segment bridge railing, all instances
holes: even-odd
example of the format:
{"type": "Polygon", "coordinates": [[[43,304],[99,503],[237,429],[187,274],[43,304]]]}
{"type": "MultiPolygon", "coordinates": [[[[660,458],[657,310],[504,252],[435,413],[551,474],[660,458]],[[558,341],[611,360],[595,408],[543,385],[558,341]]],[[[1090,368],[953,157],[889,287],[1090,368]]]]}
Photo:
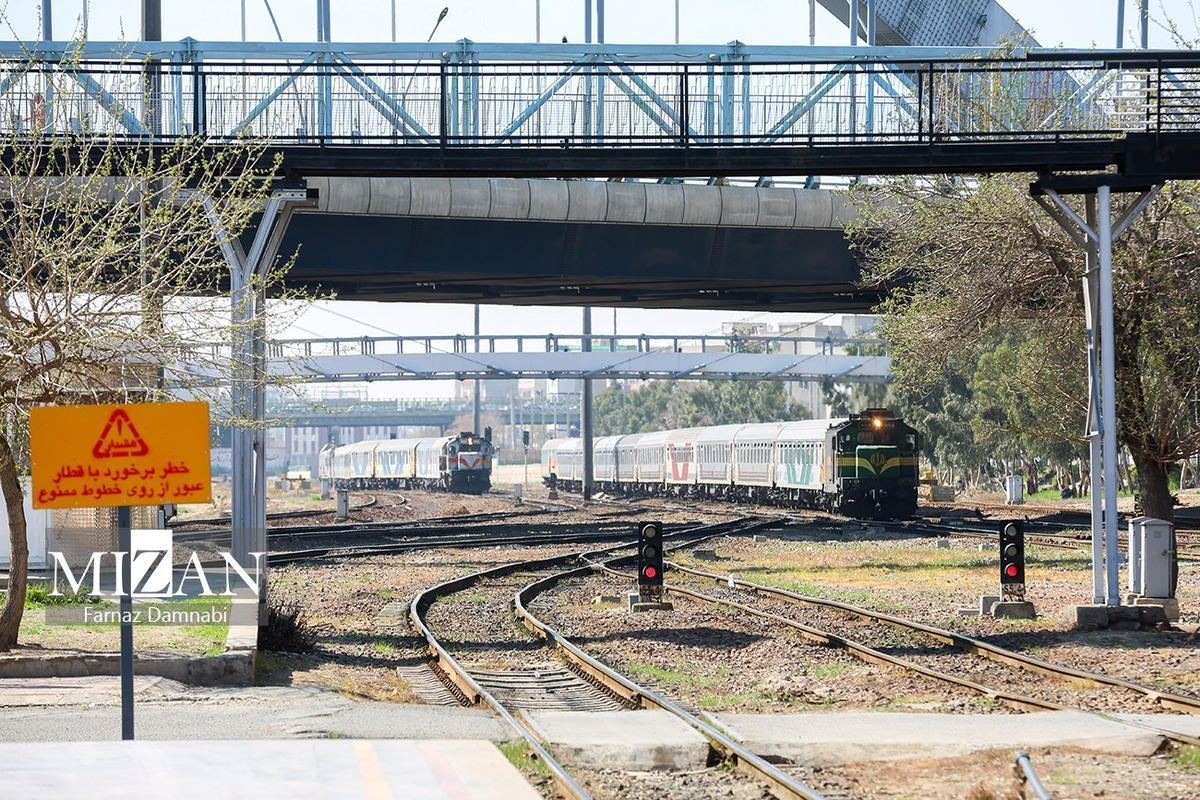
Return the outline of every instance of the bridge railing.
{"type": "Polygon", "coordinates": [[[32,51],[0,44],[0,129],[24,134],[66,136],[92,131],[137,140],[164,140],[193,135],[215,138],[262,137],[279,144],[548,147],[665,147],[817,145],[867,141],[925,143],[952,140],[1023,140],[1196,128],[1200,117],[1200,68],[1184,54],[1131,56],[1127,53],[1066,54],[1034,51],[1017,58],[991,58],[982,50],[947,51],[918,48],[851,49],[716,47],[676,52],[676,48],[487,46],[466,42],[429,46],[320,45],[274,48],[261,45],[208,45],[187,41],[168,48],[95,43],[74,51],[64,44],[39,44],[32,51]]]}
{"type": "MultiPolygon", "coordinates": [[[[779,335],[739,334],[687,336],[665,335],[561,335],[551,334],[517,334],[476,336],[454,335],[407,337],[369,337],[310,339],[280,339],[269,341],[266,354],[273,358],[301,358],[373,355],[462,354],[580,352],[586,341],[592,351],[639,353],[664,352],[793,354],[848,352],[883,352],[886,342],[875,338],[812,337],[779,335]]],[[[212,357],[216,358],[225,352],[226,344],[216,344],[212,357]]]]}

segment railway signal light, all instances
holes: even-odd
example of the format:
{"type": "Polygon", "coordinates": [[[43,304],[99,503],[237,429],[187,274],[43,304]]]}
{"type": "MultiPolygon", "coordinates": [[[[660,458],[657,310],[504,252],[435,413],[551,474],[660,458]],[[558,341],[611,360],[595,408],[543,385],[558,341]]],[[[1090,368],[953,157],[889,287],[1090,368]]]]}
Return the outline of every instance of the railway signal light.
{"type": "Polygon", "coordinates": [[[639,589],[642,594],[660,594],[663,583],[663,558],[662,525],[659,521],[638,523],[637,565],[639,589]]]}
{"type": "Polygon", "coordinates": [[[1023,521],[1017,520],[1003,523],[1000,530],[1000,581],[1002,590],[1023,593],[1023,586],[1025,582],[1025,565],[1023,521]],[[1013,586],[1013,590],[1008,589],[1013,586]]]}

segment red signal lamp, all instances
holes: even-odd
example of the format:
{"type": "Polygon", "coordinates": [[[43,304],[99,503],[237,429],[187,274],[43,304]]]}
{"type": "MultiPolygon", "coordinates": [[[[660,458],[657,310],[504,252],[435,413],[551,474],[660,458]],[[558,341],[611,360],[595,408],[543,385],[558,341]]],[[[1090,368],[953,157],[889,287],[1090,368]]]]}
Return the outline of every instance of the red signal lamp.
{"type": "Polygon", "coordinates": [[[1019,571],[1017,566],[1014,564],[1010,564],[1005,567],[1005,574],[1009,577],[1016,577],[1019,571]]]}
{"type": "Polygon", "coordinates": [[[651,566],[647,566],[643,571],[643,575],[647,578],[653,579],[659,574],[655,567],[651,566]]]}

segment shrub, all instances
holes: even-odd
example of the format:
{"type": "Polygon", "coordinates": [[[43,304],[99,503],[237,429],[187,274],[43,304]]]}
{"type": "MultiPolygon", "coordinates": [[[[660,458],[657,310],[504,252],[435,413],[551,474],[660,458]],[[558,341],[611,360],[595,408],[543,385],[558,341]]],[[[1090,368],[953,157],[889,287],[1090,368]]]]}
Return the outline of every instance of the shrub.
{"type": "Polygon", "coordinates": [[[263,650],[301,653],[310,652],[315,648],[316,634],[308,624],[306,613],[300,605],[293,601],[268,600],[266,624],[259,627],[258,640],[258,647],[263,650]]]}

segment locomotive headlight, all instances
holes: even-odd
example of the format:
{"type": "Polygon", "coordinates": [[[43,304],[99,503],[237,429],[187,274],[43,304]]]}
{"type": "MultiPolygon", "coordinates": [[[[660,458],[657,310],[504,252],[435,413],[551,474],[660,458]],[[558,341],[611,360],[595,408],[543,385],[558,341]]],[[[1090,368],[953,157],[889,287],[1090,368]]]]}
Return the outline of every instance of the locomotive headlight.
{"type": "Polygon", "coordinates": [[[872,419],[872,424],[875,429],[881,429],[883,425],[883,420],[877,416],[872,419]]]}

